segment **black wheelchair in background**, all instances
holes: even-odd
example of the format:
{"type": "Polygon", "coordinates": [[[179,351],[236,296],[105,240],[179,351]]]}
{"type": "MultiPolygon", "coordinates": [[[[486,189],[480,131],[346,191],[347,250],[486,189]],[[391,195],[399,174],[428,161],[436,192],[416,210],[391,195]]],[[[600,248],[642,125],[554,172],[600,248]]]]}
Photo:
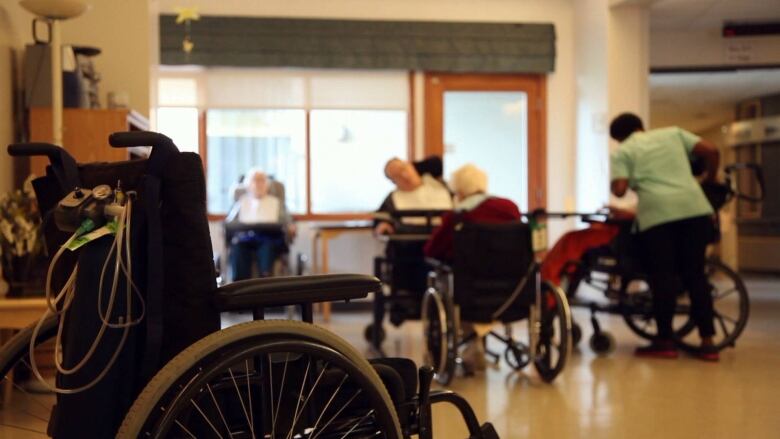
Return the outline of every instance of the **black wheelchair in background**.
{"type": "Polygon", "coordinates": [[[428,274],[433,268],[425,257],[423,248],[445,211],[441,210],[400,210],[390,213],[380,213],[375,216],[377,220],[387,221],[393,224],[395,233],[377,238],[385,244],[384,255],[374,258],[374,275],[383,282],[383,289],[375,293],[373,304],[373,322],[365,328],[364,336],[374,350],[383,356],[382,343],[387,335],[382,325],[389,311],[389,320],[393,326],[397,327],[407,320],[419,320],[421,315],[421,306],[423,297],[428,286],[428,274]]]}
{"type": "MultiPolygon", "coordinates": [[[[599,354],[608,354],[615,349],[615,339],[611,334],[603,330],[596,317],[597,313],[619,314],[634,333],[645,339],[653,339],[657,334],[652,308],[652,295],[640,262],[641,258],[633,232],[633,221],[613,220],[603,213],[591,214],[556,214],[560,216],[580,216],[585,222],[604,222],[620,229],[615,239],[607,245],[587,250],[580,260],[570,262],[564,270],[564,288],[573,307],[590,309],[593,332],[589,340],[590,349],[599,354]],[[586,285],[602,293],[606,300],[595,300],[582,297],[581,287],[586,285]]],[[[735,346],[736,341],[746,327],[750,308],[747,288],[741,277],[714,254],[710,254],[704,267],[712,290],[716,333],[714,346],[719,350],[735,346]]],[[[762,201],[764,181],[761,168],[756,164],[737,163],[725,167],[724,184],[702,186],[714,208],[717,212],[734,198],[754,203],[762,201]],[[755,181],[759,194],[742,193],[737,182],[745,178],[755,181]],[[737,172],[744,172],[739,178],[734,177],[737,172]]],[[[686,293],[681,293],[678,298],[673,324],[678,345],[681,349],[692,352],[698,349],[698,339],[695,334],[696,325],[690,316],[690,301],[686,293]]],[[[582,333],[580,326],[574,322],[572,331],[575,346],[580,340],[582,333]]],[[[715,217],[713,243],[719,242],[720,237],[719,217],[715,217]]]]}
{"type": "Polygon", "coordinates": [[[120,176],[127,197],[121,210],[116,239],[105,235],[69,254],[58,266],[54,277],[57,291],[63,288],[41,322],[18,333],[0,352],[0,378],[23,390],[11,377],[12,371],[37,373],[35,360],[41,345],[56,339],[61,370],[57,377],[56,405],[40,407],[41,400],[29,394],[30,403],[18,405],[23,411],[36,406],[37,413],[20,413],[38,419],[42,436],[48,431],[56,437],[183,438],[199,437],[268,438],[432,438],[431,404],[445,402],[454,404],[466,421],[470,438],[497,439],[491,423],[480,425],[466,400],[451,392],[429,390],[434,371],[405,359],[389,358],[369,362],[344,340],[322,328],[312,325],[312,303],[356,299],[380,290],[380,281],[372,276],[354,275],[299,276],[244,280],[217,288],[205,207],[205,185],[199,156],[178,151],[170,139],[157,133],[137,132],[113,134],[110,139],[112,147],[153,146],[149,159],[127,162],[78,165],[62,148],[44,144],[12,145],[8,151],[15,156],[47,155],[51,161],[47,174],[34,183],[47,231],[46,240],[52,251],[70,240],[59,226],[64,207],[79,207],[65,215],[80,222],[88,211],[95,221],[102,221],[103,209],[94,193],[119,205],[119,190],[97,190],[97,185],[115,185],[120,176]],[[91,340],[103,320],[108,347],[100,346],[94,362],[75,375],[68,375],[82,358],[91,340]],[[265,309],[289,305],[299,306],[303,321],[265,320],[265,309]],[[254,321],[219,330],[219,311],[252,311],[254,321]],[[95,311],[104,285],[112,283],[120,285],[116,307],[95,311]],[[105,278],[94,261],[104,261],[109,268],[105,278]],[[78,187],[96,187],[93,192],[78,187]],[[124,248],[120,236],[128,238],[124,248]]]}
{"type": "Polygon", "coordinates": [[[469,342],[485,344],[486,351],[497,363],[502,355],[491,352],[486,343],[489,336],[506,346],[502,356],[510,366],[519,371],[531,362],[543,380],[550,383],[563,370],[571,351],[571,316],[567,298],[563,290],[547,282],[542,282],[532,246],[531,229],[527,223],[477,224],[464,222],[456,225],[454,239],[454,260],[452,265],[438,264],[429,277],[429,287],[422,302],[423,336],[426,342],[426,363],[432,366],[440,383],[448,384],[455,375],[457,366],[464,363],[459,357],[459,348],[469,342]],[[463,329],[464,321],[473,324],[503,324],[505,331],[503,335],[491,330],[483,337],[472,331],[467,333],[463,329]],[[513,337],[511,323],[527,319],[529,339],[526,344],[513,337]]]}

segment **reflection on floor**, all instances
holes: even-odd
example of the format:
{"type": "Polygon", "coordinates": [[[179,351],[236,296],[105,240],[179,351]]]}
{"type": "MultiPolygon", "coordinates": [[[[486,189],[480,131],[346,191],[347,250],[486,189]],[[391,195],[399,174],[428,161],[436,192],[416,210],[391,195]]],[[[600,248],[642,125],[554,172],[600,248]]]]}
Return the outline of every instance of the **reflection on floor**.
{"type": "MultiPolygon", "coordinates": [[[[780,279],[752,279],[748,286],[751,296],[751,314],[748,326],[735,349],[725,351],[716,365],[685,357],[674,361],[664,360],[636,359],[630,353],[638,341],[619,318],[605,317],[600,322],[617,337],[618,349],[608,357],[596,357],[584,342],[563,374],[551,385],[542,383],[531,367],[520,373],[512,373],[504,363],[480,376],[455,379],[451,387],[469,400],[481,420],[491,420],[502,438],[771,438],[776,438],[780,429],[780,368],[780,279]]],[[[385,347],[390,355],[408,356],[419,361],[422,344],[420,323],[411,322],[389,332],[385,347]]],[[[328,327],[362,349],[368,347],[362,336],[364,326],[369,320],[368,314],[338,315],[328,327]]],[[[453,408],[434,408],[434,432],[437,439],[463,438],[467,436],[459,416],[453,408]]],[[[12,424],[22,428],[41,429],[41,422],[28,415],[0,409],[0,424],[12,424]]],[[[29,432],[0,426],[0,439],[42,437],[29,432]]],[[[577,311],[575,316],[584,326],[584,341],[589,335],[588,314],[577,311]]],[[[39,410],[38,403],[27,403],[27,409],[39,410]]],[[[20,402],[25,398],[15,395],[15,401],[20,402]]]]}

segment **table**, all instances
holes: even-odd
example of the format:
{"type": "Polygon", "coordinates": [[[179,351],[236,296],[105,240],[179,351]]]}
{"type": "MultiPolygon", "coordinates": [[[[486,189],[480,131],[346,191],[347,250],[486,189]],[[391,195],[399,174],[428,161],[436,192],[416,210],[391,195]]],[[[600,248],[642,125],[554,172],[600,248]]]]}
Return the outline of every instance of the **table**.
{"type": "MultiPolygon", "coordinates": [[[[314,233],[312,245],[312,264],[314,273],[327,274],[329,271],[329,241],[338,237],[346,233],[351,233],[364,232],[373,230],[373,221],[362,220],[360,221],[348,221],[336,223],[327,223],[318,225],[314,227],[314,233]],[[321,266],[318,254],[318,247],[320,247],[321,259],[321,266]],[[321,246],[317,245],[321,242],[321,246]]],[[[328,301],[319,305],[324,321],[330,322],[331,305],[328,301]]]]}
{"type": "MultiPolygon", "coordinates": [[[[0,298],[0,347],[12,337],[15,331],[23,329],[32,323],[37,322],[46,309],[46,300],[43,298],[0,298]]],[[[6,406],[9,404],[13,387],[13,377],[9,375],[0,392],[1,397],[0,401],[6,406]]]]}

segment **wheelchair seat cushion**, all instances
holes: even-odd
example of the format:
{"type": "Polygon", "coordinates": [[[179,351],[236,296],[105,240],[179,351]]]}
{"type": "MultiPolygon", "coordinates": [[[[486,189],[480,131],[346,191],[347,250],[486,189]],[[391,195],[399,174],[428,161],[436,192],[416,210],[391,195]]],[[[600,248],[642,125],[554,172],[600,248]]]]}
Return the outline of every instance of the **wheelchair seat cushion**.
{"type": "Polygon", "coordinates": [[[217,303],[221,311],[240,310],[307,303],[325,302],[356,299],[366,297],[369,293],[379,291],[381,283],[376,277],[366,275],[344,274],[333,274],[331,275],[296,276],[253,279],[234,282],[222,287],[217,290],[217,303]]]}

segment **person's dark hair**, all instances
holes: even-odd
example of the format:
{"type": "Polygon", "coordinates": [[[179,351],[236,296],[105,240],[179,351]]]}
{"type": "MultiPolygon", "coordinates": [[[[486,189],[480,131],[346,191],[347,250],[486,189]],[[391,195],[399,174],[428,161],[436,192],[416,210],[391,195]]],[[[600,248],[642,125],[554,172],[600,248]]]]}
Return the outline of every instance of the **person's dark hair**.
{"type": "Polygon", "coordinates": [[[622,142],[629,137],[636,131],[640,131],[644,129],[642,121],[638,116],[632,113],[623,113],[613,119],[610,125],[610,136],[618,142],[622,142]]]}

